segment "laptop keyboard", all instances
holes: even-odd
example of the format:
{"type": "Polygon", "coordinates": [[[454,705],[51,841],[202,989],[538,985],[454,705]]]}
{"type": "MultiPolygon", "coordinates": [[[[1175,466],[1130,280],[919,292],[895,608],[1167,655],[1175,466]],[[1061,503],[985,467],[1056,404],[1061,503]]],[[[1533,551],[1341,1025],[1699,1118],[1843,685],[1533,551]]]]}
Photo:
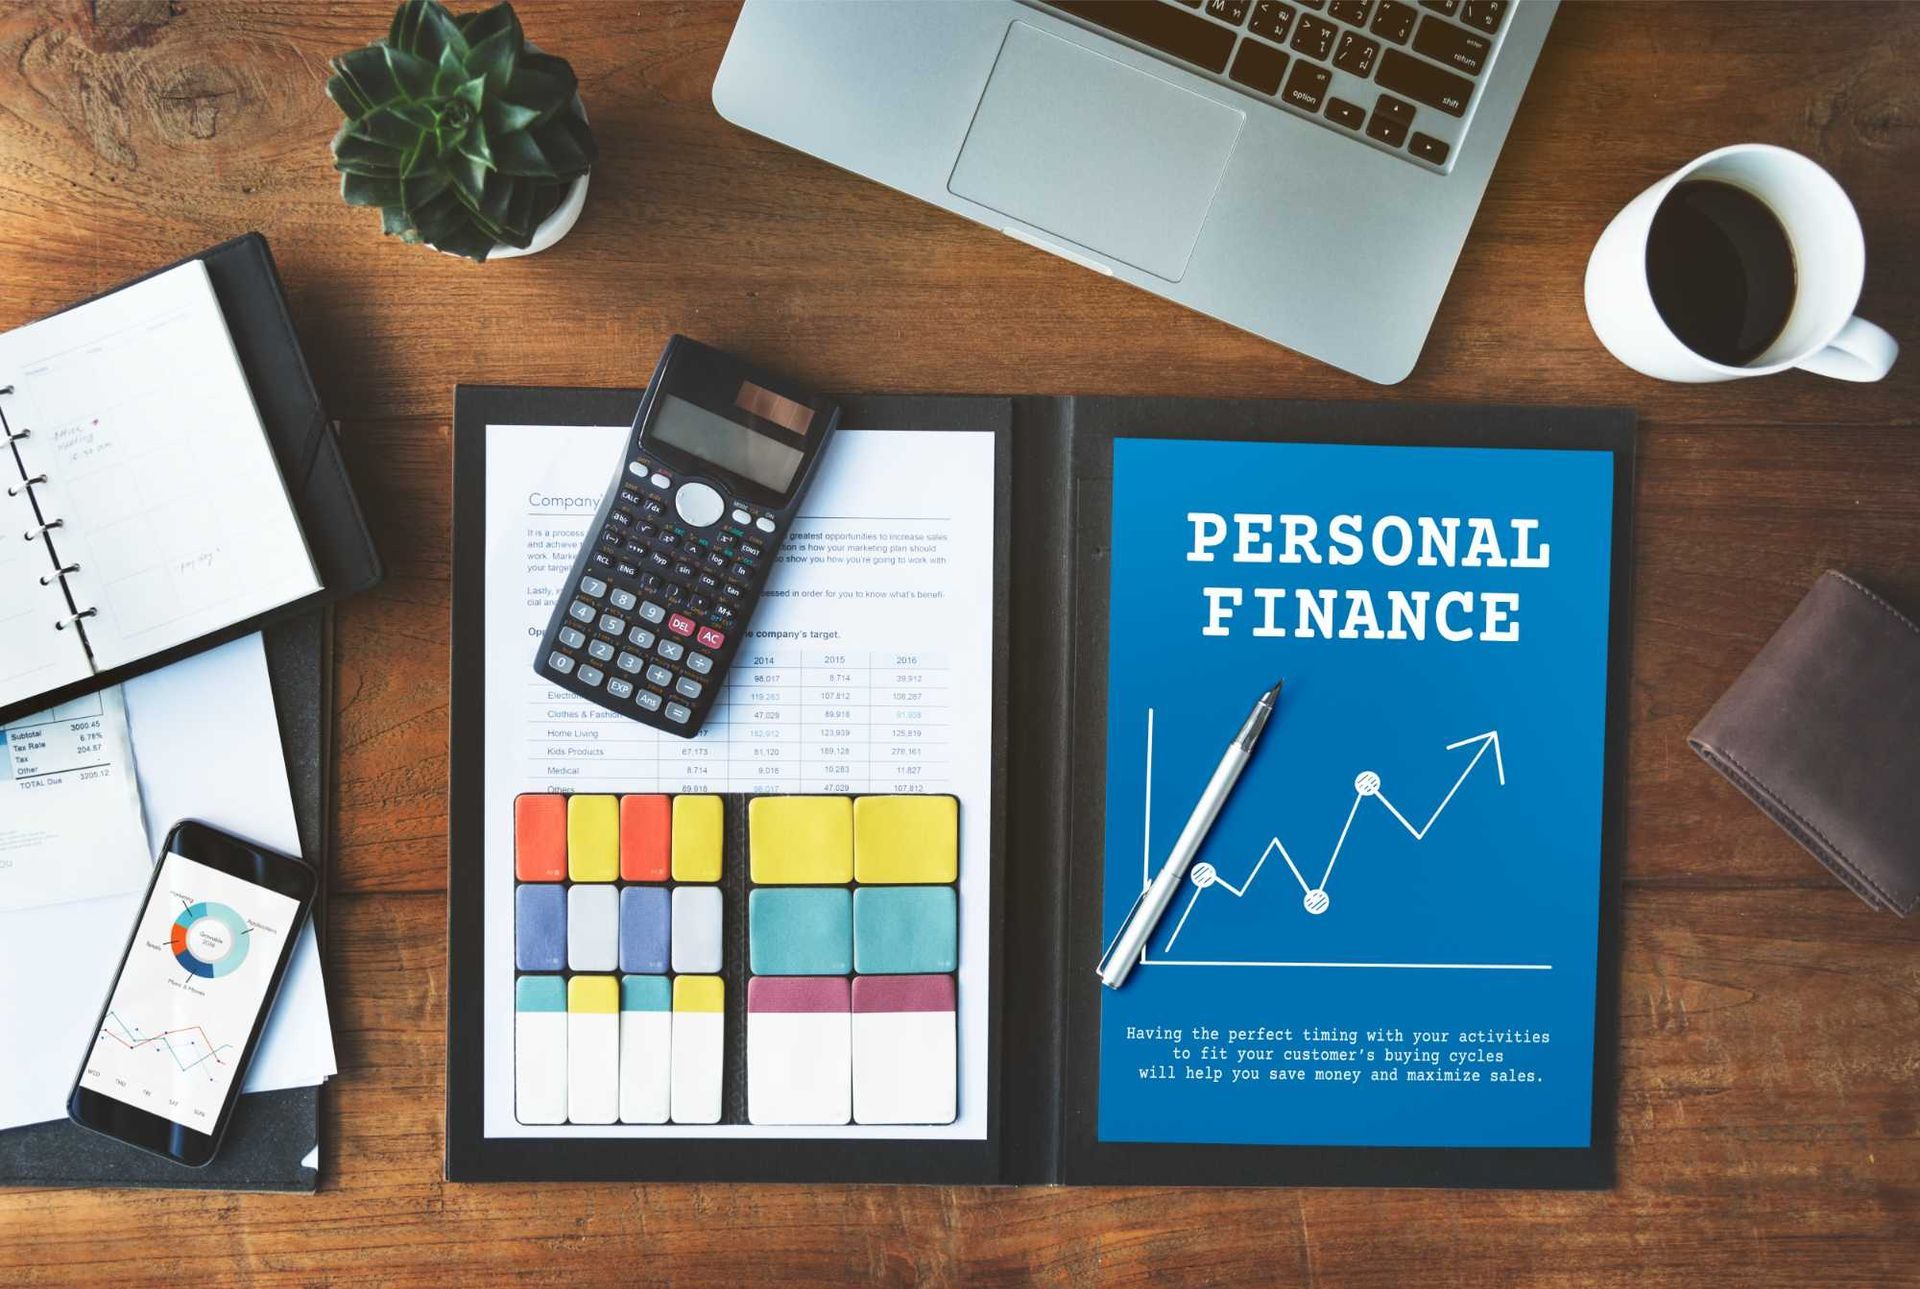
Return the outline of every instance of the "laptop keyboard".
{"type": "Polygon", "coordinates": [[[1311,118],[1331,130],[1430,169],[1446,171],[1469,124],[1475,88],[1495,57],[1511,0],[1102,0],[1035,0],[1040,5],[1215,77],[1222,83],[1311,118]]]}

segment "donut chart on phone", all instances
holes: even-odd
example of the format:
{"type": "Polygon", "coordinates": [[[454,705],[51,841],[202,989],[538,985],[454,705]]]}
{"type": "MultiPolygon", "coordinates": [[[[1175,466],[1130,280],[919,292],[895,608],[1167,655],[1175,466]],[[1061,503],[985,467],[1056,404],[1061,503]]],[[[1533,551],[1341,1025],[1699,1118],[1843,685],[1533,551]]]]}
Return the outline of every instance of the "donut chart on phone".
{"type": "Polygon", "coordinates": [[[171,927],[170,948],[181,966],[194,975],[212,979],[230,974],[244,962],[248,952],[250,928],[245,920],[229,906],[215,901],[202,901],[187,906],[176,918],[171,927]]]}

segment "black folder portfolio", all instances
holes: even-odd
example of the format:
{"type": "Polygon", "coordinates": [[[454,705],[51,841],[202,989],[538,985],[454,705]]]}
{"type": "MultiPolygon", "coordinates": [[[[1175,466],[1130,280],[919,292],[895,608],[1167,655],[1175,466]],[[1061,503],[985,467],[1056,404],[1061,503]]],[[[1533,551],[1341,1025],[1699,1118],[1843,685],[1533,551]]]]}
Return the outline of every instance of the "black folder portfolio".
{"type": "MultiPolygon", "coordinates": [[[[845,417],[743,649],[721,725],[675,741],[542,688],[533,654],[609,471],[637,479],[623,452],[638,391],[463,387],[455,395],[446,1176],[453,1181],[542,1180],[1605,1187],[1611,1182],[1634,435],[1631,413],[1608,409],[1086,397],[844,397],[845,417]],[[1253,701],[1279,677],[1286,685],[1270,727],[1123,990],[1102,989],[1095,963],[1160,864],[1253,701]],[[863,873],[862,808],[896,809],[915,794],[953,794],[962,859],[939,874],[863,873]],[[958,871],[961,950],[943,957],[955,907],[936,886],[926,936],[889,962],[880,910],[958,871]],[[806,809],[852,820],[851,865],[783,872],[781,847],[836,858],[843,834],[780,829],[806,809]],[[681,900],[716,910],[719,949],[681,953],[681,900]],[[683,810],[714,850],[710,870],[679,872],[683,810]],[[674,871],[646,867],[661,830],[670,817],[674,871]],[[670,955],[644,920],[673,900],[670,955]],[[914,605],[963,604],[950,622],[914,605]],[[929,724],[949,741],[921,756],[929,724]]],[[[602,647],[614,697],[639,692],[651,627],[602,647]]],[[[626,546],[599,537],[616,580],[626,546]]],[[[951,845],[931,824],[913,846],[951,845]]]]}

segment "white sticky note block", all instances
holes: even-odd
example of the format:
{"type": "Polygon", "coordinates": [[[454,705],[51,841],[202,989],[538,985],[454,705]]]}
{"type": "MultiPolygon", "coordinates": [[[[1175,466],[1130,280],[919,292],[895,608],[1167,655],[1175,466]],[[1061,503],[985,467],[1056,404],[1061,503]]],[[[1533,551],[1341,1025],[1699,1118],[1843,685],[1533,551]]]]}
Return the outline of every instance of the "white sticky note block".
{"type": "Polygon", "coordinates": [[[848,1124],[851,1112],[852,1063],[848,981],[843,977],[759,977],[748,981],[748,1119],[754,1124],[848,1124]]]}
{"type": "Polygon", "coordinates": [[[567,1043],[567,1122],[579,1124],[604,1124],[617,1122],[619,1106],[620,1018],[618,1008],[618,981],[610,976],[573,976],[568,982],[567,1043]]]}
{"type": "Polygon", "coordinates": [[[851,1034],[854,1122],[862,1124],[947,1124],[957,1116],[957,1035],[951,976],[858,977],[854,984],[851,1034]],[[895,991],[893,996],[880,995],[879,986],[895,991]],[[942,995],[929,1002],[925,993],[942,995]]]}
{"type": "Polygon", "coordinates": [[[670,950],[672,970],[677,974],[702,974],[719,972],[722,966],[722,895],[716,886],[682,886],[674,889],[672,895],[670,950]]]}
{"type": "Polygon", "coordinates": [[[610,884],[577,884],[568,889],[567,926],[568,966],[573,972],[613,972],[618,964],[619,897],[617,888],[610,884]]]}
{"type": "Polygon", "coordinates": [[[719,1122],[722,1109],[722,1081],[724,1061],[724,1013],[722,1009],[723,982],[715,976],[680,976],[674,980],[674,1009],[672,1013],[670,1109],[670,1122],[681,1124],[710,1124],[719,1122]]]}
{"type": "Polygon", "coordinates": [[[558,1124],[567,1121],[567,1022],[564,981],[558,976],[522,978],[518,983],[515,1019],[515,1117],[523,1124],[558,1124]]]}
{"type": "Polygon", "coordinates": [[[620,1120],[624,1123],[660,1124],[668,1121],[670,1108],[672,1015],[670,1009],[668,981],[665,976],[629,976],[624,980],[620,1021],[620,1120]]]}

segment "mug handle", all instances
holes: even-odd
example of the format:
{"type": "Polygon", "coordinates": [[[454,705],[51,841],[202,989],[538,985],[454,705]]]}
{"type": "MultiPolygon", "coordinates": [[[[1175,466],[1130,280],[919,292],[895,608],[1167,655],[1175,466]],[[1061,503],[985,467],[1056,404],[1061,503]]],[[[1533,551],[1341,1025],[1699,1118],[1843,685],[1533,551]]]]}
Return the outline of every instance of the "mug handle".
{"type": "Polygon", "coordinates": [[[1801,360],[1797,365],[1801,369],[1832,378],[1855,382],[1875,382],[1886,376],[1898,355],[1899,347],[1893,336],[1877,325],[1856,316],[1848,320],[1827,346],[1801,360]]]}

